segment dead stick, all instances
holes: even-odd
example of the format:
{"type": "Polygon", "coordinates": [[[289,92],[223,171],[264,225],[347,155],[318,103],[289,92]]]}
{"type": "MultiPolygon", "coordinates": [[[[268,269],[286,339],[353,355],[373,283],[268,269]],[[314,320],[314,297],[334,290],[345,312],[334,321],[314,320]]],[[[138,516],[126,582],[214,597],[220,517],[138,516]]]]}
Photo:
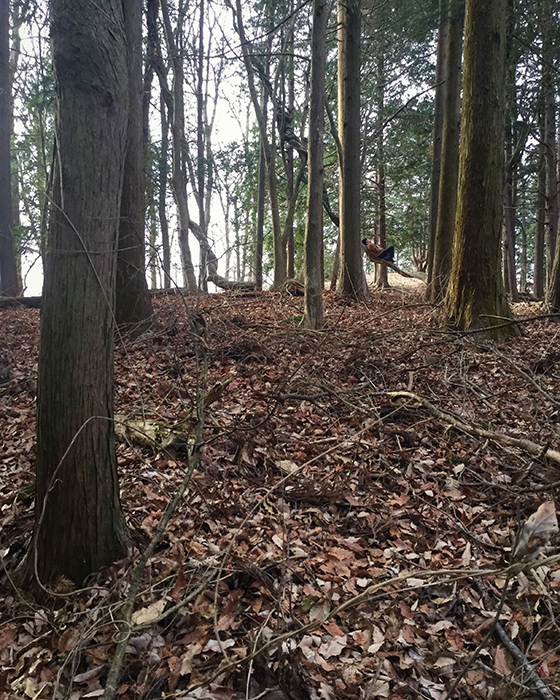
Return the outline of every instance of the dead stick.
{"type": "Polygon", "coordinates": [[[468,433],[505,444],[521,448],[536,458],[542,458],[543,456],[560,464],[560,452],[542,446],[529,440],[518,438],[472,426],[453,416],[452,414],[442,411],[428,401],[413,393],[408,391],[397,391],[395,392],[387,392],[386,395],[394,398],[404,398],[417,403],[421,405],[437,418],[468,433]]]}

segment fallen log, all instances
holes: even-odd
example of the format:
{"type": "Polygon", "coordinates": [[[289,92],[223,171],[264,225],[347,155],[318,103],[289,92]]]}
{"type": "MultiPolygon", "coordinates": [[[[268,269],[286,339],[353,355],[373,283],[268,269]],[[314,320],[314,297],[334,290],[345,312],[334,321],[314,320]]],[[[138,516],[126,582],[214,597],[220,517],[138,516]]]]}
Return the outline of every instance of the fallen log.
{"type": "Polygon", "coordinates": [[[0,297],[0,309],[25,307],[26,308],[40,308],[42,296],[35,296],[33,297],[0,297]]]}

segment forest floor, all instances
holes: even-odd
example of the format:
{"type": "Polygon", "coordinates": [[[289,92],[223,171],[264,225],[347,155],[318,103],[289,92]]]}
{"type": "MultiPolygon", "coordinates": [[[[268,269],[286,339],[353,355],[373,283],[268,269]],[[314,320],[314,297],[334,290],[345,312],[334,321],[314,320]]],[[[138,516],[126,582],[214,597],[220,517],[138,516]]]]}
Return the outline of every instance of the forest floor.
{"type": "MultiPolygon", "coordinates": [[[[207,295],[198,301],[177,296],[156,296],[154,325],[141,337],[120,342],[116,351],[116,410],[120,421],[142,421],[119,431],[118,456],[123,510],[134,544],[129,558],[100,573],[86,589],[72,592],[61,587],[52,605],[37,606],[12,587],[4,569],[0,591],[0,700],[101,697],[116,647],[118,607],[128,594],[130,569],[152,537],[162,514],[184,476],[194,428],[198,386],[213,389],[215,401],[206,410],[203,430],[205,445],[186,492],[144,571],[117,692],[119,700],[146,698],[256,699],[274,700],[408,698],[443,700],[466,668],[453,697],[470,699],[560,697],[560,568],[556,562],[505,575],[519,528],[543,502],[559,496],[560,468],[554,450],[560,450],[560,326],[542,317],[539,303],[516,304],[515,315],[524,319],[522,336],[498,345],[483,342],[477,334],[460,335],[442,330],[434,321],[435,309],[423,302],[423,285],[391,275],[392,289],[373,290],[366,304],[350,304],[325,291],[325,328],[317,332],[300,328],[303,298],[276,293],[207,295]],[[192,334],[193,319],[199,326],[206,325],[203,344],[192,334]],[[143,435],[156,425],[159,444],[147,444],[143,435]],[[207,377],[197,362],[197,346],[206,355],[207,377]],[[533,455],[522,440],[542,446],[533,455]]],[[[0,553],[8,571],[28,545],[32,532],[38,311],[31,309],[0,310],[0,553]]]]}

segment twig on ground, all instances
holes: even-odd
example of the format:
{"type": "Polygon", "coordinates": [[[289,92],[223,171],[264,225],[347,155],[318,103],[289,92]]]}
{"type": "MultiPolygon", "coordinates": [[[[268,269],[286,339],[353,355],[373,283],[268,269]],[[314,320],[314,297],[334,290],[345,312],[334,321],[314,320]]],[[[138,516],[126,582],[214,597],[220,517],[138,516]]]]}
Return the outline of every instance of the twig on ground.
{"type": "Polygon", "coordinates": [[[560,452],[542,446],[527,439],[517,438],[493,431],[486,430],[466,423],[460,419],[447,412],[441,410],[425,399],[412,392],[406,391],[385,392],[387,396],[395,398],[403,398],[422,406],[437,418],[467,433],[472,434],[504,444],[521,448],[536,458],[548,458],[560,464],[560,452]]]}

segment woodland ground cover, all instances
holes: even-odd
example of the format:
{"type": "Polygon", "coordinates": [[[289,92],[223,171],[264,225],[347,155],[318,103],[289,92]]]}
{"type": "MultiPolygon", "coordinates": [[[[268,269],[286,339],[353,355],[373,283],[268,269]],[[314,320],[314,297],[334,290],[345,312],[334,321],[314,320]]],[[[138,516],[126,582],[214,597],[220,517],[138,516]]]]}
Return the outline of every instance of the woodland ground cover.
{"type": "MultiPolygon", "coordinates": [[[[206,295],[198,301],[173,295],[156,297],[154,327],[138,339],[123,339],[116,352],[115,407],[120,420],[161,429],[151,434],[167,448],[148,443],[132,430],[121,430],[117,446],[123,507],[132,539],[133,553],[76,593],[61,579],[52,606],[37,606],[13,590],[4,571],[0,596],[0,698],[100,697],[115,648],[114,616],[130,588],[127,573],[137,552],[145,548],[184,473],[198,390],[215,390],[203,426],[206,445],[187,491],[146,568],[118,690],[118,698],[369,698],[443,698],[492,624],[506,580],[495,571],[506,568],[518,528],[560,485],[559,464],[544,453],[559,448],[560,326],[542,317],[523,323],[523,336],[498,346],[482,342],[476,334],[451,334],[436,327],[434,307],[423,302],[423,285],[398,279],[389,290],[373,290],[366,304],[350,304],[325,291],[325,328],[319,332],[301,329],[302,298],[278,293],[206,295]],[[536,457],[518,445],[500,443],[500,434],[531,441],[543,447],[536,457]],[[465,424],[495,436],[496,440],[464,430],[465,424]],[[203,330],[202,342],[193,337],[193,318],[203,330]],[[195,350],[203,342],[203,358],[195,350]]],[[[29,543],[33,521],[33,470],[38,311],[31,309],[0,310],[0,551],[9,568],[29,543]]],[[[537,696],[527,670],[529,661],[553,692],[560,692],[558,605],[560,569],[555,562],[508,580],[499,622],[513,646],[493,635],[457,690],[459,697],[485,698],[537,696]],[[515,646],[526,656],[520,668],[515,646]]],[[[517,318],[539,317],[540,305],[530,302],[514,305],[517,318]]]]}

